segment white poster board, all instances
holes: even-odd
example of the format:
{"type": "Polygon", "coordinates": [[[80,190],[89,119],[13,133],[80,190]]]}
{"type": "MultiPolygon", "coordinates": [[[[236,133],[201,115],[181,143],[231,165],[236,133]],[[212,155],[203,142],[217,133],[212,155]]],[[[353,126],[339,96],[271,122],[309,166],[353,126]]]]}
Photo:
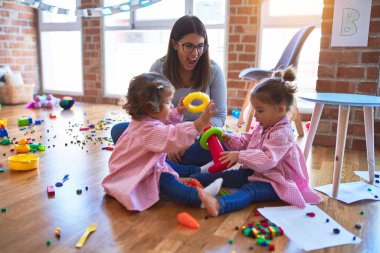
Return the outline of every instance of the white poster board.
{"type": "Polygon", "coordinates": [[[340,46],[348,47],[367,46],[368,42],[368,38],[370,19],[371,8],[372,0],[335,0],[334,6],[333,23],[331,45],[333,47],[342,47],[340,46]]]}

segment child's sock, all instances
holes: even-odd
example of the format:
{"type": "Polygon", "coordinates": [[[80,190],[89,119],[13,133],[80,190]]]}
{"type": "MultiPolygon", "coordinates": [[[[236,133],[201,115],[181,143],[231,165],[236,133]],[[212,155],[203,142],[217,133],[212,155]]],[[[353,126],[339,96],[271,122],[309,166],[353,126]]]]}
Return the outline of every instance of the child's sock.
{"type": "Polygon", "coordinates": [[[214,162],[212,161],[200,167],[201,171],[201,173],[209,173],[208,169],[213,165],[214,165],[214,162]]]}
{"type": "MultiPolygon", "coordinates": [[[[204,191],[208,192],[209,193],[214,197],[219,193],[221,187],[223,182],[223,178],[219,178],[214,181],[214,182],[210,184],[206,187],[205,186],[204,191]]],[[[201,208],[203,208],[204,209],[205,207],[202,202],[201,208]]]]}

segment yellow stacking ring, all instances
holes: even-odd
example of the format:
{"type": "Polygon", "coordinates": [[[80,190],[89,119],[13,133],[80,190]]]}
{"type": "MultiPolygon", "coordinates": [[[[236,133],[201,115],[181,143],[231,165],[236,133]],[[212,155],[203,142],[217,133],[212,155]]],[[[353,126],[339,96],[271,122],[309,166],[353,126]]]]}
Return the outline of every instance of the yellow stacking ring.
{"type": "Polygon", "coordinates": [[[187,95],[183,101],[184,106],[186,106],[188,111],[192,113],[198,113],[203,112],[206,107],[210,101],[210,100],[209,96],[205,93],[201,92],[192,92],[187,95]],[[192,105],[192,101],[195,100],[201,100],[202,102],[202,104],[196,106],[192,105]]]}

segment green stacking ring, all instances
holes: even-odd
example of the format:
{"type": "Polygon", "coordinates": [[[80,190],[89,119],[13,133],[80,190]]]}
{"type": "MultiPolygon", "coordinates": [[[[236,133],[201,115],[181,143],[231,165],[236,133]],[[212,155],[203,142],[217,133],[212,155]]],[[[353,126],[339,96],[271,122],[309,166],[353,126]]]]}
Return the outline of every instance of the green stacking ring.
{"type": "Polygon", "coordinates": [[[209,148],[207,142],[208,138],[212,135],[215,134],[217,135],[219,140],[222,140],[222,136],[223,132],[220,128],[214,127],[213,127],[209,129],[201,136],[200,140],[200,144],[203,149],[208,150],[209,150],[209,148]]]}

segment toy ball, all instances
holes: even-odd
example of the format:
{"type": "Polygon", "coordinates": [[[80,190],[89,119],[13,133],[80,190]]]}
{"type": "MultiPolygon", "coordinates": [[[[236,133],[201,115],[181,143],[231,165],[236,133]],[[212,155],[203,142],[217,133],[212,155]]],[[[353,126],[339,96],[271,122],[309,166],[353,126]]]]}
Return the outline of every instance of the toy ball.
{"type": "Polygon", "coordinates": [[[74,105],[75,101],[72,97],[70,97],[66,96],[62,98],[59,104],[64,110],[68,110],[74,105]]]}
{"type": "Polygon", "coordinates": [[[232,116],[234,116],[235,118],[239,118],[241,113],[238,109],[236,109],[232,110],[232,114],[231,112],[232,116]]]}

